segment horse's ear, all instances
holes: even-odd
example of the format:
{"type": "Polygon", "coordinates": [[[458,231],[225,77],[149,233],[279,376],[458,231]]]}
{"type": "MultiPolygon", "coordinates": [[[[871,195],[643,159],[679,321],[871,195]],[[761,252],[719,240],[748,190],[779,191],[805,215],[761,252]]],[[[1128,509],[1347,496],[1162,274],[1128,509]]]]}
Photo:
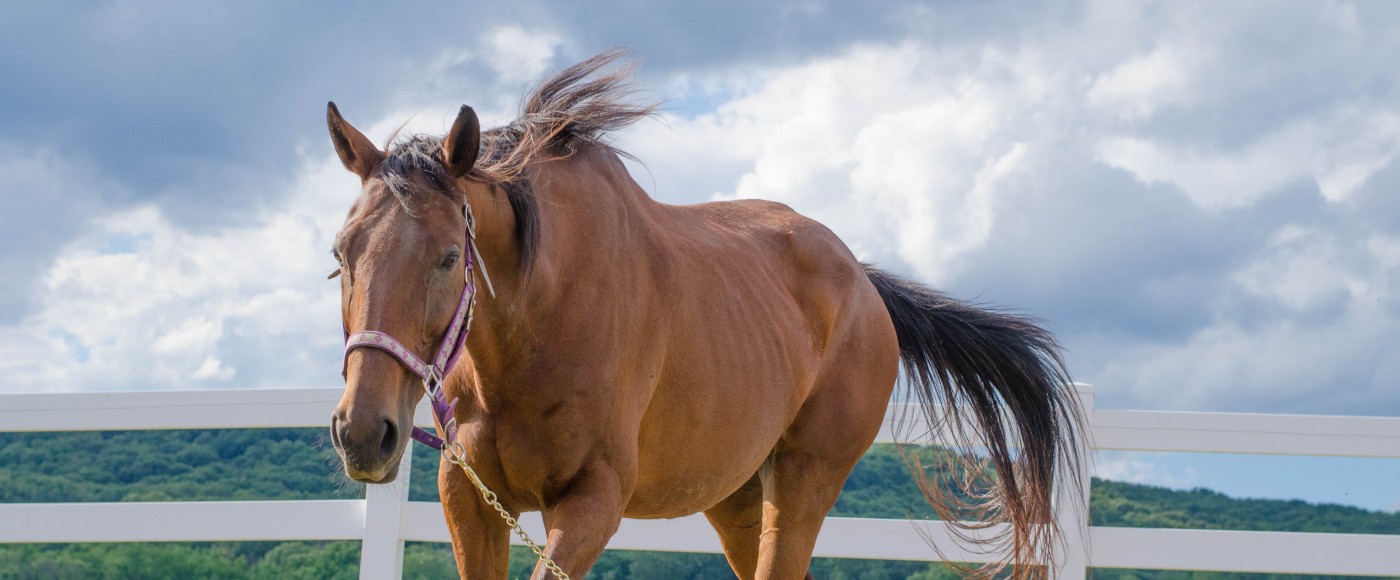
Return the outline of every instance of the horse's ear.
{"type": "Polygon", "coordinates": [[[327,122],[332,142],[345,167],[352,172],[360,176],[362,180],[366,180],[377,163],[382,159],[383,155],[368,138],[344,120],[334,102],[327,102],[327,122]]]}
{"type": "Polygon", "coordinates": [[[443,162],[449,173],[454,178],[460,178],[468,173],[474,167],[479,151],[481,135],[478,117],[471,107],[463,105],[446,138],[443,143],[443,162]]]}

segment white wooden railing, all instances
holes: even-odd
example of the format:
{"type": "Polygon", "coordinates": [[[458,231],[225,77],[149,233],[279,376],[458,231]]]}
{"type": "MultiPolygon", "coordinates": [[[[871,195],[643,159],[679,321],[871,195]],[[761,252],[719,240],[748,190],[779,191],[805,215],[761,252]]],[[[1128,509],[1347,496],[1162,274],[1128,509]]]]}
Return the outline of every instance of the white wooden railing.
{"type": "MultiPolygon", "coordinates": [[[[400,578],[404,541],[449,542],[439,503],[407,501],[410,454],[405,454],[398,485],[368,487],[365,500],[107,503],[0,504],[0,543],[167,541],[362,540],[361,578],[400,578]]],[[[1084,579],[1087,567],[1388,576],[1400,576],[1400,535],[1338,534],[1086,527],[1083,510],[1062,509],[1061,524],[1070,534],[1058,578],[1084,579]]],[[[340,388],[0,395],[0,431],[58,431],[323,427],[342,392],[340,388]]],[[[1120,450],[1400,458],[1400,418],[1125,411],[1094,409],[1093,389],[1080,384],[1079,393],[1091,422],[1093,450],[1120,450]]],[[[814,555],[828,557],[915,560],[934,560],[933,542],[950,560],[984,562],[988,556],[963,549],[940,522],[831,517],[825,524],[814,555]]],[[[626,520],[608,546],[612,549],[720,552],[718,540],[702,516],[660,521],[626,520]]],[[[1087,504],[1088,473],[1082,490],[1060,486],[1061,505],[1087,504]]],[[[526,515],[524,525],[536,538],[544,535],[539,518],[526,515]]],[[[416,422],[431,425],[426,407],[420,407],[416,422]]],[[[888,422],[878,440],[892,440],[888,422]]],[[[901,416],[893,404],[888,417],[901,416]]]]}

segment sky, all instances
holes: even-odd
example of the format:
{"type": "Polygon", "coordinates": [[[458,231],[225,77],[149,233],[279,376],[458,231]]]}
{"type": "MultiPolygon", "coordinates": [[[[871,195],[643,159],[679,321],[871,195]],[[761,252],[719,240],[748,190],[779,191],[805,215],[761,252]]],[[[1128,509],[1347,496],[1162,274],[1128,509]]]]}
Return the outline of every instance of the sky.
{"type": "MultiPolygon", "coordinates": [[[[664,102],[662,115],[614,136],[643,163],[630,165],[638,182],[658,199],[672,204],[754,197],[781,201],[834,229],[859,257],[965,298],[1034,315],[1061,337],[1074,379],[1095,385],[1100,408],[1400,416],[1400,58],[1400,5],[1381,2],[914,2],[642,2],[378,3],[59,2],[12,6],[0,23],[0,379],[0,392],[338,386],[340,334],[330,243],[359,187],[334,156],[322,119],[328,99],[376,142],[397,129],[442,134],[461,103],[474,106],[489,126],[510,120],[523,92],[552,72],[614,46],[631,46],[643,63],[636,79],[645,96],[664,102]]],[[[1261,489],[1246,460],[1186,462],[1138,453],[1102,457],[1101,473],[1124,479],[1282,497],[1334,497],[1318,480],[1287,492],[1261,489]]],[[[1354,473],[1400,481],[1400,461],[1354,461],[1354,473]]],[[[1379,488],[1361,506],[1400,510],[1400,490],[1379,488]]],[[[1303,463],[1279,464],[1284,471],[1314,472],[1303,463]]]]}

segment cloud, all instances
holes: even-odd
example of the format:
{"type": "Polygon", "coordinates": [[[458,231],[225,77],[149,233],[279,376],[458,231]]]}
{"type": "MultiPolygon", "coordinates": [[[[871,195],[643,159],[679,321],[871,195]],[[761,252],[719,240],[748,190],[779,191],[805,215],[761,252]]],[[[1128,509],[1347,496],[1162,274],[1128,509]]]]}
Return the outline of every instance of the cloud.
{"type": "Polygon", "coordinates": [[[1194,467],[1188,466],[1183,469],[1177,470],[1166,464],[1152,461],[1151,457],[1158,454],[1126,452],[1101,452],[1095,455],[1093,466],[1093,477],[1114,481],[1161,486],[1180,489],[1191,488],[1197,486],[1198,476],[1194,467]]]}
{"type": "Polygon", "coordinates": [[[1193,92],[1193,72],[1208,56],[1186,48],[1162,46],[1143,56],[1134,58],[1095,78],[1086,95],[1090,105],[1106,110],[1126,120],[1139,121],[1150,118],[1158,110],[1167,106],[1188,104],[1193,92]]]}
{"type": "Polygon", "coordinates": [[[1386,414],[1400,408],[1400,398],[1389,387],[1400,375],[1394,350],[1400,342],[1400,312],[1395,301],[1400,292],[1400,270],[1394,257],[1397,238],[1382,234],[1345,235],[1287,226],[1282,227],[1260,256],[1231,275],[1223,296],[1210,297],[1217,320],[1198,329],[1184,342],[1115,348],[1116,360],[1106,363],[1101,381],[1131,390],[1137,403],[1175,409],[1256,410],[1296,412],[1386,414]],[[1248,316],[1247,309],[1264,309],[1266,317],[1248,316]]]}
{"type": "MultiPolygon", "coordinates": [[[[1326,232],[1295,226],[1285,226],[1278,231],[1270,242],[1268,255],[1235,274],[1233,280],[1241,289],[1259,299],[1273,301],[1295,311],[1305,311],[1320,307],[1330,300],[1366,299],[1375,289],[1347,263],[1354,257],[1366,258],[1364,252],[1357,256],[1356,249],[1341,248],[1336,237],[1326,232]]],[[[1378,235],[1369,241],[1371,246],[1384,252],[1389,246],[1390,239],[1378,235]]]]}
{"type": "Polygon", "coordinates": [[[47,148],[26,148],[0,141],[0,224],[0,271],[4,271],[6,280],[0,287],[0,324],[14,321],[30,306],[39,289],[37,279],[57,254],[58,246],[88,226],[91,220],[102,212],[106,198],[120,197],[124,193],[120,187],[102,179],[86,165],[84,159],[67,157],[47,148]]]}
{"type": "MultiPolygon", "coordinates": [[[[10,175],[0,220],[37,251],[0,254],[17,281],[0,292],[0,365],[12,390],[317,384],[334,378],[339,338],[324,249],[356,188],[326,148],[321,109],[330,97],[373,138],[381,139],[406,120],[408,132],[442,133],[461,103],[473,104],[488,125],[510,119],[524,82],[621,41],[649,58],[641,77],[669,102],[661,123],[642,123],[617,138],[645,163],[633,166],[637,180],[667,203],[757,196],[784,202],[834,229],[862,258],[918,277],[962,297],[1020,307],[1048,320],[1068,347],[1076,378],[1097,384],[1103,406],[1392,414],[1400,411],[1400,351],[1399,217],[1400,82],[1400,11],[1373,4],[1138,3],[1094,2],[1038,9],[996,2],[949,7],[890,1],[880,9],[814,4],[798,9],[752,2],[732,9],[647,6],[584,27],[582,6],[526,3],[512,9],[427,7],[423,13],[363,8],[306,18],[241,11],[139,18],[139,9],[100,11],[49,33],[87,43],[53,49],[44,63],[0,63],[15,87],[46,87],[5,98],[0,166],[10,175]],[[177,29],[176,37],[139,45],[155,25],[266,21],[267,30],[177,29]],[[23,192],[61,190],[64,195],[31,200],[23,192]],[[439,24],[468,21],[471,31],[439,24]]],[[[42,29],[28,15],[0,25],[42,29]]]]}
{"type": "Polygon", "coordinates": [[[1315,182],[1322,196],[1331,201],[1341,201],[1347,198],[1372,175],[1389,164],[1400,150],[1400,110],[1392,106],[1358,107],[1348,103],[1335,113],[1302,119],[1270,133],[1235,151],[1199,150],[1130,137],[1107,137],[1099,141],[1094,157],[1103,163],[1129,171],[1145,182],[1161,182],[1175,184],[1202,208],[1215,209],[1246,206],[1296,180],[1307,178],[1315,182]]]}
{"type": "Polygon", "coordinates": [[[1029,308],[1062,333],[1078,378],[1099,384],[1105,405],[1156,408],[1373,413],[1400,412],[1400,401],[1383,388],[1395,373],[1400,324],[1384,211],[1373,210],[1394,178],[1397,110],[1386,97],[1395,68],[1373,69],[1362,52],[1389,39],[1352,42],[1363,31],[1345,8],[1318,16],[1300,10],[1283,15],[1291,34],[1309,30],[1327,39],[1324,50],[1296,67],[1241,46],[1240,38],[1261,32],[1244,13],[1210,27],[1190,26],[1200,7],[1168,11],[1164,27],[1145,9],[1092,3],[1084,19],[1044,30],[1032,39],[964,45],[918,41],[860,45],[797,65],[691,75],[672,85],[684,102],[714,102],[699,114],[667,113],[667,130],[637,129],[626,140],[652,171],[657,188],[669,200],[758,197],[782,201],[832,227],[862,258],[900,269],[959,294],[1029,308]],[[1316,103],[1284,111],[1254,104],[1261,92],[1289,92],[1302,82],[1312,91],[1319,74],[1380,87],[1374,91],[1315,90],[1316,103]],[[1221,117],[1261,119],[1269,123],[1214,122],[1221,117]],[[1113,34],[1095,35],[1108,21],[1118,26],[1113,34]]]}
{"type": "Polygon", "coordinates": [[[1027,152],[1002,123],[1009,109],[1007,93],[993,90],[977,79],[950,77],[938,73],[954,70],[963,53],[934,51],[919,43],[908,42],[897,45],[858,47],[837,56],[798,66],[753,72],[741,71],[728,78],[698,83],[700,87],[727,87],[736,94],[710,112],[692,118],[666,114],[668,131],[641,128],[627,135],[626,144],[658,175],[673,169],[687,174],[685,158],[719,158],[718,170],[707,166],[698,189],[674,180],[658,185],[665,194],[684,199],[764,198],[783,202],[832,227],[865,259],[901,260],[927,279],[946,280],[959,257],[985,243],[995,219],[994,206],[1003,181],[1017,173],[1027,152]],[[684,153],[666,151],[679,141],[684,153]]]}
{"type": "MultiPolygon", "coordinates": [[[[357,179],[345,171],[327,143],[300,151],[298,168],[288,180],[267,180],[265,186],[277,202],[258,205],[243,220],[221,227],[181,222],[162,204],[146,202],[100,215],[55,251],[42,274],[33,311],[0,329],[0,389],[15,391],[302,386],[335,383],[341,342],[338,286],[324,280],[334,265],[328,254],[331,242],[359,188],[357,179]]],[[[430,66],[428,83],[395,99],[402,107],[378,117],[368,116],[358,126],[378,141],[397,131],[443,133],[457,109],[439,88],[463,80],[457,66],[475,57],[446,50],[430,66]]],[[[61,208],[99,194],[90,192],[101,179],[70,168],[49,153],[10,156],[11,187],[51,192],[61,208]],[[61,197],[73,188],[72,200],[61,197]]],[[[523,46],[514,66],[546,67],[555,41],[547,32],[507,27],[483,41],[481,49],[495,58],[523,46]]],[[[486,75],[477,86],[488,103],[503,102],[514,80],[486,75]]],[[[483,116],[507,118],[513,111],[487,109],[483,116]]]]}
{"type": "Polygon", "coordinates": [[[239,385],[305,385],[329,381],[339,338],[337,319],[338,293],[324,282],[325,271],[333,266],[325,252],[345,210],[358,189],[333,156],[307,160],[302,176],[291,185],[287,205],[264,213],[247,226],[200,232],[175,224],[156,207],[148,205],[107,215],[63,250],[46,275],[37,311],[14,326],[0,327],[0,346],[6,353],[0,364],[5,390],[81,390],[213,387],[239,385]],[[244,359],[234,354],[242,342],[276,354],[244,359]]]}
{"type": "Polygon", "coordinates": [[[527,30],[518,26],[504,26],[492,30],[486,37],[486,58],[499,80],[506,83],[522,83],[535,81],[547,72],[547,67],[551,64],[561,40],[553,34],[527,30]]]}

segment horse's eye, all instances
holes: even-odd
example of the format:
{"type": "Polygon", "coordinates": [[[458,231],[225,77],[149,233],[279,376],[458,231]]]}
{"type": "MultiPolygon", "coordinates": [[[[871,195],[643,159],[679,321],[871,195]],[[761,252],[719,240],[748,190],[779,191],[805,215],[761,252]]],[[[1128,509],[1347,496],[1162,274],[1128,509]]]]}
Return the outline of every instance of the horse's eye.
{"type": "Polygon", "coordinates": [[[454,250],[450,252],[444,257],[439,265],[439,268],[444,269],[450,269],[454,267],[460,257],[460,252],[454,250]]]}
{"type": "Polygon", "coordinates": [[[333,249],[330,252],[333,258],[337,261],[338,265],[337,269],[331,272],[327,277],[328,280],[335,278],[341,274],[344,268],[343,261],[337,250],[333,249]]]}

